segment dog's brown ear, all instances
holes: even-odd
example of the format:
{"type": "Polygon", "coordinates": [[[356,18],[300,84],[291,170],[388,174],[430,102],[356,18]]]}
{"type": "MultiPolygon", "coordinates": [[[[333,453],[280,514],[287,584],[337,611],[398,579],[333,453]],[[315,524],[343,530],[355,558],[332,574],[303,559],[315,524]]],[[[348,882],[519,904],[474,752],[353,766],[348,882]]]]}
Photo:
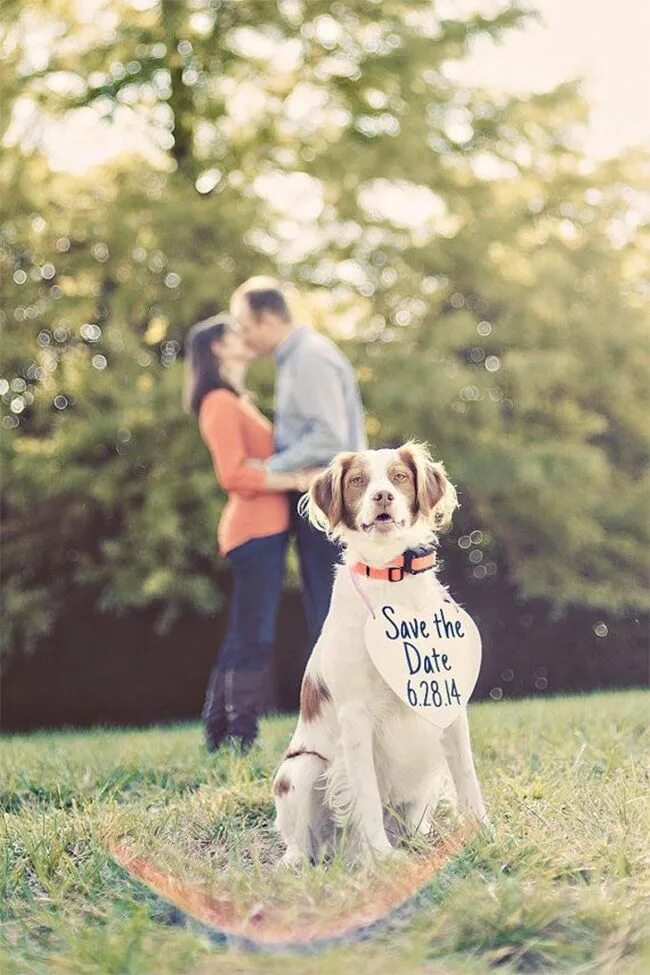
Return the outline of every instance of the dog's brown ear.
{"type": "Polygon", "coordinates": [[[322,529],[331,532],[340,524],[343,519],[344,508],[343,501],[343,476],[354,454],[350,453],[338,454],[326,470],[316,478],[310,489],[309,494],[308,514],[311,522],[322,529]]]}
{"type": "Polygon", "coordinates": [[[424,477],[420,479],[420,484],[418,492],[418,502],[423,513],[427,515],[439,504],[446,492],[448,483],[447,480],[439,466],[432,463],[425,465],[424,477]]]}
{"type": "Polygon", "coordinates": [[[341,521],[342,511],[342,497],[339,471],[331,464],[313,483],[310,490],[310,500],[326,518],[331,528],[341,521]]]}
{"type": "Polygon", "coordinates": [[[458,505],[455,490],[447,478],[442,464],[434,462],[426,445],[409,440],[399,451],[400,458],[413,470],[416,484],[416,505],[421,514],[426,518],[430,518],[435,528],[442,527],[450,522],[452,513],[458,505]]]}

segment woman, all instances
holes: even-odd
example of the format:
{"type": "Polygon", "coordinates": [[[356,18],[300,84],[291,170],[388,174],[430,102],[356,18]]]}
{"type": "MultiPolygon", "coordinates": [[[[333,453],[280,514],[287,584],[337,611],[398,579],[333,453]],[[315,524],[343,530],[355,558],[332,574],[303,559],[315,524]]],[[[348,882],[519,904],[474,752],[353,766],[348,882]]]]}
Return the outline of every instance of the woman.
{"type": "Polygon", "coordinates": [[[228,316],[221,315],[199,323],[191,331],[188,340],[187,406],[198,416],[200,432],[210,452],[218,480],[229,496],[218,529],[219,546],[234,574],[228,630],[210,678],[202,713],[208,750],[216,750],[226,737],[236,740],[246,749],[256,739],[258,715],[263,711],[268,691],[268,666],[274,642],[278,609],[282,588],[290,511],[285,491],[307,489],[306,474],[276,474],[265,471],[261,463],[273,453],[272,425],[251,402],[243,387],[247,368],[253,357],[228,316]]]}

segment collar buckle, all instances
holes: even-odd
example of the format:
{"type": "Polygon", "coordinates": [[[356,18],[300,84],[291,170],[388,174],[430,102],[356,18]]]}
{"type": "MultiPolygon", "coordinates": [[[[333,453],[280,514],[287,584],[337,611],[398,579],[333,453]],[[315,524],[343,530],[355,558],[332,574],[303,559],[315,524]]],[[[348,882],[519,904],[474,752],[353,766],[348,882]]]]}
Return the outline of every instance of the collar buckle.
{"type": "Polygon", "coordinates": [[[405,566],[389,566],[387,570],[388,572],[388,581],[393,582],[398,582],[403,580],[406,571],[405,566]],[[398,573],[398,575],[394,577],[393,573],[398,573]]]}

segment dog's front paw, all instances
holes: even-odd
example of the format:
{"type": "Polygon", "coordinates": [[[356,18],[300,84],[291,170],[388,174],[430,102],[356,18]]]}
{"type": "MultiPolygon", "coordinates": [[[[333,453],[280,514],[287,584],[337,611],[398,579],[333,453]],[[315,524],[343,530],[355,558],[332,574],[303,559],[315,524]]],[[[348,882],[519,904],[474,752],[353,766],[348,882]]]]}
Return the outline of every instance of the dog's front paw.
{"type": "Polygon", "coordinates": [[[486,810],[482,800],[477,803],[474,803],[467,811],[469,816],[474,818],[477,824],[482,828],[488,826],[489,822],[486,810]]]}
{"type": "Polygon", "coordinates": [[[471,792],[467,795],[459,795],[456,807],[457,814],[463,819],[474,824],[480,829],[489,825],[486,809],[480,792],[477,793],[471,792]]]}
{"type": "Polygon", "coordinates": [[[385,841],[368,842],[364,848],[362,858],[368,866],[376,861],[386,861],[394,858],[399,855],[400,851],[391,845],[387,838],[385,841]]]}
{"type": "Polygon", "coordinates": [[[298,870],[305,866],[308,862],[306,856],[302,853],[298,847],[289,847],[284,854],[278,864],[278,868],[283,869],[298,870]]]}
{"type": "Polygon", "coordinates": [[[483,805],[472,807],[466,806],[460,810],[460,819],[478,831],[490,827],[490,822],[485,808],[483,805]]]}
{"type": "Polygon", "coordinates": [[[371,859],[367,864],[370,868],[374,867],[377,868],[386,867],[392,870],[395,868],[399,870],[405,867],[410,862],[411,857],[408,851],[401,847],[391,847],[388,849],[384,849],[379,853],[375,852],[371,853],[371,859]]]}

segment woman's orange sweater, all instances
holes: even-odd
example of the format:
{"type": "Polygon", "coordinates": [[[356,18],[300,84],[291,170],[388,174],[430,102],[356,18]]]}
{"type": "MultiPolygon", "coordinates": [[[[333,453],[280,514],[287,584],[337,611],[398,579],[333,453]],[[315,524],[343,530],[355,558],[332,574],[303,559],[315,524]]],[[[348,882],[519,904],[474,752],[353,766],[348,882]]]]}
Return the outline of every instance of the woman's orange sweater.
{"type": "Polygon", "coordinates": [[[210,452],[217,477],[222,487],[229,495],[219,524],[218,537],[220,552],[224,554],[252,539],[284,531],[289,528],[289,506],[287,496],[281,492],[264,492],[265,472],[246,463],[251,460],[266,460],[273,452],[273,437],[271,424],[249,400],[225,389],[216,389],[204,396],[199,413],[199,426],[202,437],[210,452]]]}

